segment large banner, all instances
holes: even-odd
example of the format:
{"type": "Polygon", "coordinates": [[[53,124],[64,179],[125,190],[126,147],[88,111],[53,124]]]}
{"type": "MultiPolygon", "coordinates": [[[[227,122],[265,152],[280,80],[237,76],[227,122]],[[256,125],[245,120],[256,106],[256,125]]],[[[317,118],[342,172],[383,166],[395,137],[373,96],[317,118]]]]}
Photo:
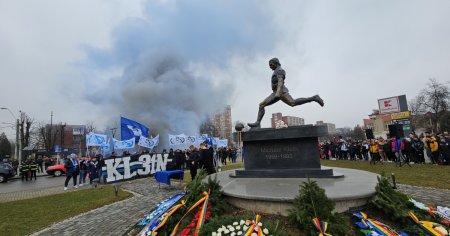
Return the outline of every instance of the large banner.
{"type": "Polygon", "coordinates": [[[159,133],[156,137],[152,138],[147,138],[143,136],[141,136],[139,140],[138,145],[147,148],[152,149],[158,145],[159,143],[159,133]]]}
{"type": "Polygon", "coordinates": [[[105,165],[107,166],[102,167],[102,175],[107,175],[106,182],[112,182],[119,181],[129,179],[137,175],[141,176],[145,176],[156,173],[158,171],[162,171],[166,170],[167,163],[173,160],[168,158],[168,153],[165,154],[147,154],[139,156],[138,161],[131,161],[131,156],[125,157],[121,157],[110,159],[105,159],[105,165]]]}
{"type": "Polygon", "coordinates": [[[114,143],[114,148],[117,149],[130,149],[135,147],[135,139],[134,137],[128,140],[124,140],[120,141],[115,139],[113,139],[114,143]]]}
{"type": "Polygon", "coordinates": [[[98,134],[91,132],[90,133],[86,135],[86,145],[89,146],[102,146],[107,144],[107,137],[106,135],[98,134]]]}
{"type": "Polygon", "coordinates": [[[128,140],[134,137],[137,142],[141,136],[148,137],[149,129],[149,128],[142,124],[133,120],[125,118],[126,117],[121,117],[121,139],[124,140],[128,140]]]}
{"type": "MultiPolygon", "coordinates": [[[[197,145],[201,143],[207,141],[209,146],[215,145],[219,146],[219,142],[220,138],[218,137],[208,137],[208,135],[207,134],[197,135],[188,136],[184,134],[174,135],[170,135],[169,133],[169,145],[173,146],[182,145],[197,145]]],[[[220,145],[228,146],[228,141],[225,139],[226,140],[222,140],[220,145]]]]}

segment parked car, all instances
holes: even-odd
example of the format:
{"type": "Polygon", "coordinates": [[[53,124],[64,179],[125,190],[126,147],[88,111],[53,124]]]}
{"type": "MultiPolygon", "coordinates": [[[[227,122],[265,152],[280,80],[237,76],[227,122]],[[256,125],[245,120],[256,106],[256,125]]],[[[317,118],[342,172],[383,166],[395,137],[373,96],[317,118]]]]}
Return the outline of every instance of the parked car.
{"type": "Polygon", "coordinates": [[[47,174],[50,175],[57,176],[61,176],[61,175],[66,173],[66,167],[65,169],[64,164],[56,164],[58,165],[49,166],[46,170],[47,174]]]}
{"type": "MultiPolygon", "coordinates": [[[[62,176],[60,175],[66,174],[66,169],[63,162],[62,164],[58,164],[50,166],[46,169],[46,171],[48,175],[52,175],[57,177],[58,176],[62,176]]],[[[77,162],[79,162],[77,157],[77,162]]]]}
{"type": "Polygon", "coordinates": [[[13,165],[11,165],[7,163],[0,163],[0,183],[2,182],[6,182],[8,178],[11,178],[15,176],[16,174],[16,172],[12,166],[13,165]]]}

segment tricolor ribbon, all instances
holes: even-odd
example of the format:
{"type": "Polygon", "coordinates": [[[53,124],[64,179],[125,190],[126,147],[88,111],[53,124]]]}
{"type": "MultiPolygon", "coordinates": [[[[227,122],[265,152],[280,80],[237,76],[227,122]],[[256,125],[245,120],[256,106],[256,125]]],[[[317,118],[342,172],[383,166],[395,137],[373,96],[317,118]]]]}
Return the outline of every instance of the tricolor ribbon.
{"type": "Polygon", "coordinates": [[[254,220],[247,220],[246,223],[250,225],[249,229],[245,232],[244,236],[249,236],[255,231],[257,231],[258,236],[262,236],[263,234],[261,227],[257,224],[260,222],[261,216],[258,214],[257,213],[254,220]]]}
{"type": "Polygon", "coordinates": [[[185,214],[179,221],[175,226],[171,234],[171,236],[175,236],[178,230],[179,226],[182,221],[187,215],[189,213],[198,206],[203,203],[203,205],[202,211],[203,209],[204,211],[204,213],[202,213],[199,219],[199,222],[203,222],[201,224],[197,223],[196,229],[194,233],[194,236],[196,236],[199,231],[204,223],[204,219],[205,219],[204,215],[206,214],[206,207],[208,203],[209,199],[209,193],[207,192],[203,192],[204,197],[199,200],[192,206],[191,206],[185,214]],[[206,204],[204,204],[205,203],[206,201],[206,204]]]}
{"type": "Polygon", "coordinates": [[[316,229],[319,233],[319,235],[317,236],[333,236],[330,234],[326,233],[327,227],[328,227],[328,223],[326,222],[320,222],[318,218],[316,216],[312,221],[312,222],[316,229]]]}
{"type": "Polygon", "coordinates": [[[184,206],[187,203],[183,200],[182,199],[181,203],[176,205],[170,209],[168,213],[160,223],[159,225],[155,227],[152,231],[152,236],[155,236],[157,231],[162,227],[163,227],[170,217],[173,214],[180,208],[184,206]]]}
{"type": "Polygon", "coordinates": [[[197,235],[201,228],[204,224],[206,217],[207,208],[209,201],[209,195],[207,192],[207,196],[204,201],[203,204],[199,218],[197,222],[197,223],[194,235],[197,235]]]}

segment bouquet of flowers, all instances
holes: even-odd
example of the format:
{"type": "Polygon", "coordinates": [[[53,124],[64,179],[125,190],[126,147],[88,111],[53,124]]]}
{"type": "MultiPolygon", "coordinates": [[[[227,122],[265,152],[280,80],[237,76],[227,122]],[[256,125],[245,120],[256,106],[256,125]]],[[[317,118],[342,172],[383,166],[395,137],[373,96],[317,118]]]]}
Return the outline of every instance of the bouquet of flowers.
{"type": "Polygon", "coordinates": [[[268,236],[269,235],[269,231],[267,228],[263,228],[263,225],[261,221],[260,223],[260,215],[256,215],[255,219],[249,220],[241,220],[238,222],[234,222],[230,225],[224,226],[226,225],[223,225],[214,232],[212,232],[212,236],[264,236],[268,236]]]}

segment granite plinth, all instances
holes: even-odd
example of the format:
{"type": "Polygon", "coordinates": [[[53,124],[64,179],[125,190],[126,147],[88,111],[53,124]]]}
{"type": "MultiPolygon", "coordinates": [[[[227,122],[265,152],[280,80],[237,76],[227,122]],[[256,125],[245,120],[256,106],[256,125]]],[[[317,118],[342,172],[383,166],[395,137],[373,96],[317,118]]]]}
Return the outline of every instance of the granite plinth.
{"type": "Polygon", "coordinates": [[[232,177],[249,178],[304,178],[308,177],[313,178],[333,178],[342,177],[342,175],[334,175],[332,169],[321,168],[320,161],[320,155],[318,147],[318,137],[327,135],[327,126],[317,126],[307,125],[305,126],[297,126],[279,129],[258,129],[242,133],[243,146],[244,152],[244,170],[237,170],[231,174],[232,177]]]}
{"type": "MultiPolygon", "coordinates": [[[[293,208],[293,200],[299,193],[299,186],[307,179],[303,178],[230,178],[231,171],[225,171],[215,174],[219,183],[222,187],[222,191],[225,198],[232,205],[252,211],[273,214],[288,215],[288,209],[293,208]]],[[[344,168],[333,167],[336,175],[345,176],[341,178],[310,178],[316,181],[321,188],[325,189],[326,195],[336,203],[335,212],[343,212],[349,210],[349,208],[365,205],[375,194],[375,187],[377,183],[377,175],[370,172],[344,168]]]]}

